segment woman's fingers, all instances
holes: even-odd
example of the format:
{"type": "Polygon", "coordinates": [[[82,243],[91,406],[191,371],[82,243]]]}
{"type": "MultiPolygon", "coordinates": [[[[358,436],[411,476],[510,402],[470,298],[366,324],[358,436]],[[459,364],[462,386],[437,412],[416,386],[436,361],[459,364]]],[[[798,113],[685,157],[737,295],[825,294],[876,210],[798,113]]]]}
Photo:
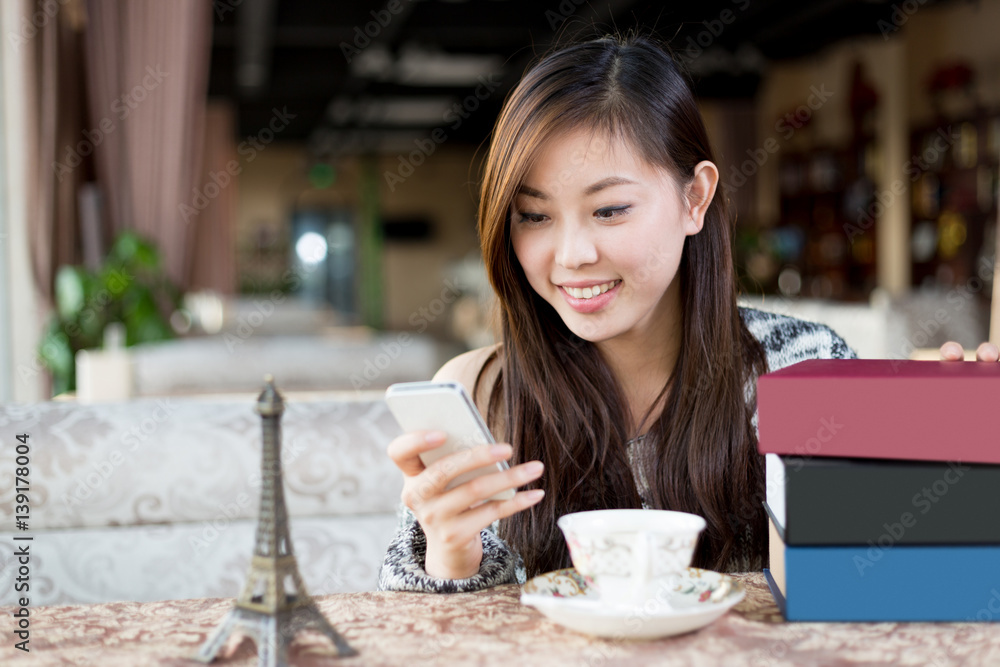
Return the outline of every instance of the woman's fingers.
{"type": "Polygon", "coordinates": [[[386,450],[389,456],[405,475],[410,477],[418,475],[426,469],[418,455],[441,445],[445,441],[446,435],[443,431],[415,431],[403,434],[392,441],[386,450]]]}
{"type": "Polygon", "coordinates": [[[442,529],[436,532],[436,537],[447,543],[459,543],[470,538],[495,521],[522,510],[540,501],[545,493],[539,489],[516,493],[512,499],[499,501],[487,499],[499,492],[537,479],[543,471],[543,465],[537,461],[532,461],[507,470],[476,478],[438,496],[429,499],[420,509],[424,521],[442,524],[442,529]]]}
{"type": "Polygon", "coordinates": [[[521,486],[537,479],[542,475],[545,466],[539,461],[531,461],[511,468],[475,478],[466,482],[442,495],[436,503],[436,509],[444,513],[457,515],[479,502],[484,501],[505,490],[521,486]]]}
{"type": "Polygon", "coordinates": [[[490,501],[467,511],[459,517],[458,522],[459,531],[467,532],[475,530],[477,532],[483,528],[489,526],[495,521],[506,517],[528,508],[538,503],[544,496],[544,491],[539,489],[518,492],[511,500],[497,501],[490,501]]]}
{"type": "MultiPolygon", "coordinates": [[[[951,361],[964,360],[964,351],[961,345],[953,341],[949,341],[942,345],[940,349],[941,360],[951,361]]],[[[1000,350],[995,344],[988,342],[984,342],[977,347],[976,358],[979,361],[996,362],[1000,359],[1000,350]]]]}
{"type": "Polygon", "coordinates": [[[977,349],[977,361],[997,362],[1000,358],[1000,350],[995,344],[988,342],[983,342],[977,349]]]}
{"type": "Polygon", "coordinates": [[[950,361],[958,361],[964,359],[964,349],[959,343],[952,341],[948,341],[940,347],[940,356],[941,360],[950,361]]]}
{"type": "Polygon", "coordinates": [[[439,459],[429,466],[415,478],[407,481],[403,500],[411,509],[443,494],[447,486],[454,478],[466,472],[509,458],[513,449],[508,444],[502,443],[476,447],[459,451],[439,459]]]}

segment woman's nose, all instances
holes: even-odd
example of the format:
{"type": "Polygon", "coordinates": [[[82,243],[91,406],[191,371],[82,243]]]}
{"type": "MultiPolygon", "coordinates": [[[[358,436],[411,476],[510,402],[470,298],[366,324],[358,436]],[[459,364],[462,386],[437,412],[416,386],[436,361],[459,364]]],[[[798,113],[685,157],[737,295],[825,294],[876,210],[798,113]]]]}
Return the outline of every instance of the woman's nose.
{"type": "Polygon", "coordinates": [[[563,225],[557,240],[558,245],[555,254],[555,261],[560,265],[568,269],[576,269],[581,266],[596,262],[598,257],[597,247],[587,232],[579,225],[563,225]]]}

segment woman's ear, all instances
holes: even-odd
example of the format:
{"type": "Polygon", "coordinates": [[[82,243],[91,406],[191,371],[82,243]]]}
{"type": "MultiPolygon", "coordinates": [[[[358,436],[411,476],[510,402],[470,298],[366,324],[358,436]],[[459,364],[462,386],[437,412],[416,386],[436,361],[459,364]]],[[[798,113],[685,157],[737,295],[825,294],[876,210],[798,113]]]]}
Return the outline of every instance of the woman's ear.
{"type": "Polygon", "coordinates": [[[719,180],[719,173],[715,164],[709,161],[702,161],[695,166],[693,177],[687,188],[687,194],[685,203],[687,216],[685,231],[688,236],[700,232],[704,224],[705,216],[715,194],[719,180]]]}

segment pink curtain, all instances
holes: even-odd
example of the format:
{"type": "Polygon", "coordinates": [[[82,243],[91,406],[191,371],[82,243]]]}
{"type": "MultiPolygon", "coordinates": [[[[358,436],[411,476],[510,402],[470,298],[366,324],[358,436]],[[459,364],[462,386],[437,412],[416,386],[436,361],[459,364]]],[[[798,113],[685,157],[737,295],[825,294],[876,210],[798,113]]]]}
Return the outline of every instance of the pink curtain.
{"type": "Polygon", "coordinates": [[[210,60],[212,3],[201,0],[86,0],[87,24],[85,38],[90,126],[95,132],[94,160],[112,232],[132,229],[156,242],[163,255],[169,277],[183,288],[189,286],[193,257],[189,250],[195,237],[199,210],[195,204],[195,189],[200,190],[205,128],[207,83],[210,60]],[[195,208],[195,215],[186,214],[185,206],[195,208]]]}
{"type": "Polygon", "coordinates": [[[234,227],[237,205],[238,177],[233,166],[239,159],[236,142],[236,113],[232,105],[222,100],[209,102],[207,109],[203,167],[199,194],[203,198],[183,210],[185,215],[198,214],[192,221],[193,234],[189,234],[189,254],[192,259],[189,287],[193,289],[211,289],[224,294],[235,294],[237,290],[234,227]],[[205,206],[200,211],[197,206],[205,206]]]}
{"type": "Polygon", "coordinates": [[[85,164],[74,158],[83,128],[84,105],[81,81],[82,46],[80,5],[72,0],[54,13],[40,0],[33,0],[22,5],[24,18],[21,33],[9,37],[4,47],[24,50],[28,87],[23,102],[26,106],[27,172],[29,236],[35,282],[40,296],[47,301],[52,298],[55,273],[60,265],[75,263],[78,238],[76,219],[76,190],[85,175],[85,164]]]}

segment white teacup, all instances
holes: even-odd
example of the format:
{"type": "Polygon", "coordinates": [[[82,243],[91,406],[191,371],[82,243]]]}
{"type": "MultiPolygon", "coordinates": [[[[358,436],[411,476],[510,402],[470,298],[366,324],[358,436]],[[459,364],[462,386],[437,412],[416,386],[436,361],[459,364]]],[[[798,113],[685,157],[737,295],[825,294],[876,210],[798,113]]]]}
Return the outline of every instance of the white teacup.
{"type": "Polygon", "coordinates": [[[663,510],[614,509],[582,512],[564,515],[556,522],[566,538],[574,567],[599,594],[602,600],[611,603],[640,605],[653,598],[664,599],[659,593],[670,586],[675,576],[689,566],[700,534],[706,524],[702,517],[688,513],[663,510]]]}

